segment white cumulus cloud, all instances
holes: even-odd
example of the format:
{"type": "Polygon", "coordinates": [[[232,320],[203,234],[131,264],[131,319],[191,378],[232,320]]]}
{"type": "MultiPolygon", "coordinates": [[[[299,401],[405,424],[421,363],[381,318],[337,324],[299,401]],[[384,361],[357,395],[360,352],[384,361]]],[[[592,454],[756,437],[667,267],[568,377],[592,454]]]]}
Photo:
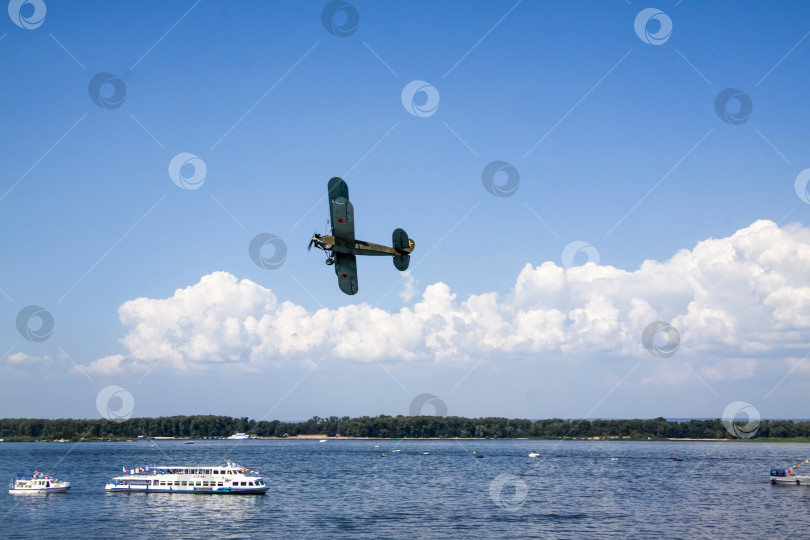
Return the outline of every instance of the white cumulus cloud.
{"type": "Polygon", "coordinates": [[[224,272],[215,272],[163,299],[140,298],[123,303],[118,314],[129,332],[122,340],[126,353],[102,358],[85,367],[99,373],[145,370],[157,361],[181,370],[213,366],[239,366],[250,369],[286,362],[310,362],[328,356],[346,361],[438,362],[461,363],[486,356],[495,362],[501,356],[536,358],[571,355],[605,357],[620,355],[654,358],[644,349],[641,338],[645,326],[655,321],[667,321],[679,331],[681,342],[676,355],[697,363],[709,357],[719,362],[701,367],[708,379],[737,378],[752,375],[757,358],[793,358],[810,340],[810,229],[795,224],[782,227],[762,219],[726,238],[705,240],[663,262],[647,260],[634,272],[592,263],[566,269],[550,261],[537,266],[527,264],[517,276],[514,287],[507,294],[489,293],[460,298],[443,281],[426,287],[414,305],[390,312],[364,303],[313,311],[287,301],[280,301],[271,290],[224,272]]]}

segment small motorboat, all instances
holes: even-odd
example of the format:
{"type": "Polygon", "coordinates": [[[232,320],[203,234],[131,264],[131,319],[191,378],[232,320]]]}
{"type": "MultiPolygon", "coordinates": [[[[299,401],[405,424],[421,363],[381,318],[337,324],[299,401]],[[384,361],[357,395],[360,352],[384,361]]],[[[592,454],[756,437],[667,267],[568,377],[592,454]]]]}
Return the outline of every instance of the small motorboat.
{"type": "Polygon", "coordinates": [[[70,486],[70,482],[63,481],[36,471],[32,476],[18,475],[10,484],[9,493],[14,494],[62,493],[66,493],[70,486]]]}
{"type": "Polygon", "coordinates": [[[401,453],[401,450],[400,449],[397,449],[393,450],[393,453],[401,453]]]}
{"type": "Polygon", "coordinates": [[[619,461],[619,458],[615,457],[613,457],[609,459],[611,459],[611,461],[619,461]]]}
{"type": "Polygon", "coordinates": [[[381,455],[382,458],[384,458],[388,457],[386,453],[384,452],[382,452],[381,455]]]}
{"type": "Polygon", "coordinates": [[[426,451],[422,452],[422,455],[430,455],[430,452],[426,451]]]}
{"type": "Polygon", "coordinates": [[[540,456],[540,455],[537,451],[533,450],[527,455],[531,458],[536,458],[540,456]]]}
{"type": "Polygon", "coordinates": [[[320,439],[319,441],[320,443],[324,443],[327,442],[328,439],[320,439]]]}
{"type": "Polygon", "coordinates": [[[800,475],[795,474],[792,468],[784,469],[777,469],[775,468],[770,470],[770,479],[772,484],[803,485],[810,485],[810,476],[800,475]]]}
{"type": "Polygon", "coordinates": [[[673,454],[668,458],[673,461],[683,461],[683,458],[680,457],[673,454]]]}

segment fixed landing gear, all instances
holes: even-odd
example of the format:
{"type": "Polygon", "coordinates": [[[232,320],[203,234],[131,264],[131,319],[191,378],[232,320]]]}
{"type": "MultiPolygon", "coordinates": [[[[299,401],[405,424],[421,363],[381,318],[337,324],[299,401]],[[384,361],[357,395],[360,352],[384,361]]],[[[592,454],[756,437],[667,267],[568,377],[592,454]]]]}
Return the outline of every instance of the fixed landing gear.
{"type": "Polygon", "coordinates": [[[326,264],[330,266],[334,264],[334,259],[332,258],[327,258],[325,262],[326,262],[326,264]]]}

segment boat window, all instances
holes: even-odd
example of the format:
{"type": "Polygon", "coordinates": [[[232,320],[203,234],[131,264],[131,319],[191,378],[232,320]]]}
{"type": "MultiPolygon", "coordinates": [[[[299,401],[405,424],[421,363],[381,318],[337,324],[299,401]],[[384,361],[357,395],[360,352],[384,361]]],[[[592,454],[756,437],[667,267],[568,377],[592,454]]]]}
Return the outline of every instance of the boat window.
{"type": "Polygon", "coordinates": [[[213,474],[218,474],[219,472],[219,470],[215,469],[213,470],[213,474]]]}
{"type": "Polygon", "coordinates": [[[218,486],[221,487],[223,486],[223,482],[218,482],[218,486]]]}

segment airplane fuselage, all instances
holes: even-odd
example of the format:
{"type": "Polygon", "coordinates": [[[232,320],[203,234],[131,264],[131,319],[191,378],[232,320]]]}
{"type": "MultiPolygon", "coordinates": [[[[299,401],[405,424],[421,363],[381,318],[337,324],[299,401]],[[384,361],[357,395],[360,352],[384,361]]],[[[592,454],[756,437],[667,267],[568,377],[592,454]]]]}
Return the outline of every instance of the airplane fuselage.
{"type": "MultiPolygon", "coordinates": [[[[390,256],[397,255],[399,252],[393,248],[383,245],[357,240],[351,245],[343,245],[335,244],[335,236],[322,236],[317,239],[317,247],[326,250],[344,254],[359,255],[382,256],[386,255],[390,256]]],[[[411,252],[412,248],[405,251],[411,252]]]]}

